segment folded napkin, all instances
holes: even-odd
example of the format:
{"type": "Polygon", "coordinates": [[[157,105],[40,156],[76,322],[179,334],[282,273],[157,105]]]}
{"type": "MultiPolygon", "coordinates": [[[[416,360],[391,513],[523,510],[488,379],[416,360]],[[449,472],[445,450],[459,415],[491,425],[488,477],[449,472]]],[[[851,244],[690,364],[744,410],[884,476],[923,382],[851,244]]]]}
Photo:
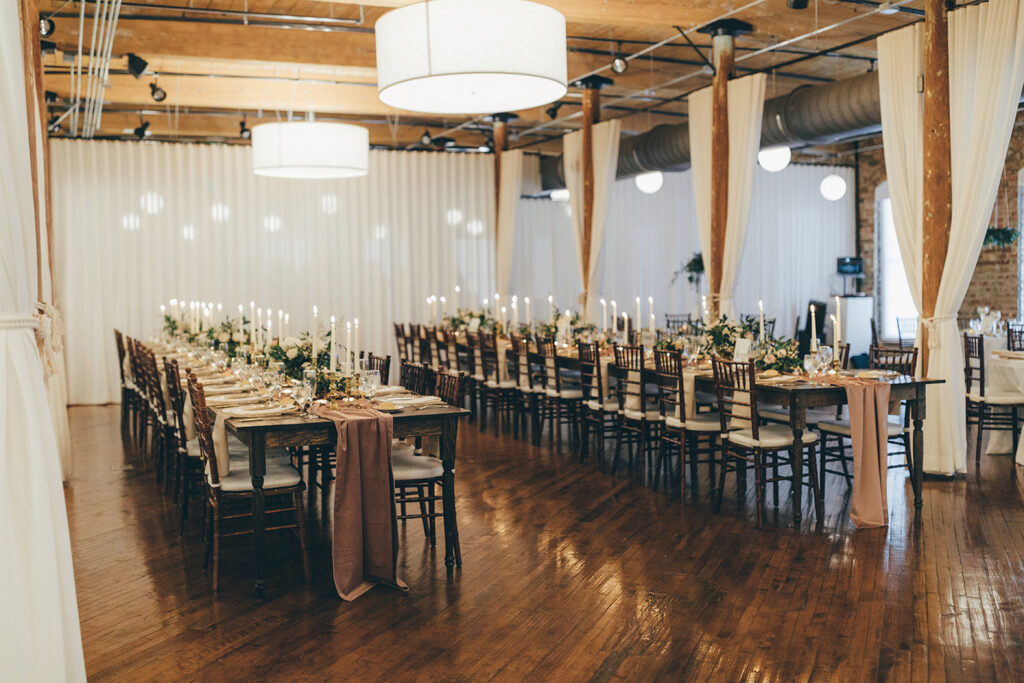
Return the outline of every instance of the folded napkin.
{"type": "Polygon", "coordinates": [[[390,399],[391,403],[407,407],[421,407],[435,405],[444,405],[444,403],[439,397],[433,396],[423,396],[421,397],[413,397],[405,398],[397,397],[390,399]]]}
{"type": "Polygon", "coordinates": [[[222,414],[228,417],[240,418],[263,417],[272,417],[286,415],[297,412],[298,407],[294,405],[282,405],[278,405],[261,408],[241,406],[231,408],[227,408],[218,413],[218,417],[222,414]]]}
{"type": "Polygon", "coordinates": [[[374,392],[375,397],[395,395],[396,394],[400,394],[411,393],[407,389],[401,386],[385,386],[377,388],[374,392]]]}
{"type": "Polygon", "coordinates": [[[204,387],[205,393],[208,396],[226,395],[244,393],[250,391],[251,387],[246,385],[232,384],[220,384],[208,387],[204,387]]]}
{"type": "Polygon", "coordinates": [[[253,404],[263,402],[269,400],[270,396],[266,394],[233,394],[222,396],[215,396],[207,399],[207,405],[215,407],[220,406],[233,406],[253,404]]]}

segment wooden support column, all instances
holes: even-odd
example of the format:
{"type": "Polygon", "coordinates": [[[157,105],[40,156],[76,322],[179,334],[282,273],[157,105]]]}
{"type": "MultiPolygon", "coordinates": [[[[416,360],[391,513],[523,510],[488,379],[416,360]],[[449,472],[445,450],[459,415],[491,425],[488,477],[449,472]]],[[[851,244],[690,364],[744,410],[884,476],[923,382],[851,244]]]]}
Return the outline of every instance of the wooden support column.
{"type": "MultiPolygon", "coordinates": [[[[922,318],[934,317],[936,302],[949,244],[952,207],[949,68],[947,11],[944,0],[927,0],[925,6],[923,81],[924,92],[923,109],[923,214],[922,255],[922,318]]],[[[929,354],[928,339],[928,326],[923,326],[921,337],[921,373],[927,375],[929,354]]]]}
{"type": "Polygon", "coordinates": [[[601,76],[591,76],[579,82],[583,89],[582,112],[583,123],[582,127],[583,203],[582,217],[583,225],[582,255],[583,273],[583,286],[585,299],[582,303],[585,319],[589,302],[590,283],[589,278],[593,220],[594,184],[593,126],[600,121],[600,90],[612,80],[601,76]]]}
{"type": "MultiPolygon", "coordinates": [[[[25,76],[25,85],[30,163],[33,197],[33,210],[35,218],[35,232],[37,256],[37,289],[36,294],[37,300],[43,300],[42,249],[41,230],[45,228],[40,219],[40,201],[39,172],[40,164],[46,161],[48,144],[45,128],[47,122],[42,79],[41,52],[39,26],[39,0],[20,0],[19,5],[22,33],[22,46],[25,76]],[[38,159],[37,136],[41,136],[44,159],[38,159]]],[[[50,221],[48,205],[45,218],[50,221]]],[[[52,252],[52,245],[48,241],[47,247],[52,252]]]]}
{"type": "Polygon", "coordinates": [[[501,166],[501,153],[507,149],[507,142],[508,138],[507,123],[509,119],[516,115],[504,114],[496,114],[493,118],[493,151],[495,159],[495,182],[496,200],[495,209],[497,213],[500,200],[501,166]]]}
{"type": "Polygon", "coordinates": [[[701,30],[712,35],[712,62],[714,69],[712,89],[711,172],[711,236],[710,253],[705,260],[709,275],[709,306],[714,320],[720,315],[723,264],[729,203],[729,132],[728,83],[734,71],[735,36],[749,32],[752,26],[732,18],[713,23],[701,30]]]}

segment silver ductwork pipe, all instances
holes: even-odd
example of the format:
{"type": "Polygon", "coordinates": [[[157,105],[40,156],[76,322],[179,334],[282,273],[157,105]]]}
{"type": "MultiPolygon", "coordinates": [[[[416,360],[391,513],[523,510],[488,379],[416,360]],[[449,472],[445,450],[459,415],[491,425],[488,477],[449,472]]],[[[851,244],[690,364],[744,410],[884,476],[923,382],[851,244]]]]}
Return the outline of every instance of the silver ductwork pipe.
{"type": "MultiPolygon", "coordinates": [[[[877,71],[819,86],[805,86],[765,102],[761,138],[762,147],[779,145],[824,144],[881,130],[880,96],[877,71]]],[[[659,125],[640,135],[624,135],[620,141],[617,177],[624,178],[650,171],[681,171],[690,167],[690,150],[688,123],[659,125]]],[[[541,158],[542,188],[546,190],[565,188],[562,156],[541,158]]]]}

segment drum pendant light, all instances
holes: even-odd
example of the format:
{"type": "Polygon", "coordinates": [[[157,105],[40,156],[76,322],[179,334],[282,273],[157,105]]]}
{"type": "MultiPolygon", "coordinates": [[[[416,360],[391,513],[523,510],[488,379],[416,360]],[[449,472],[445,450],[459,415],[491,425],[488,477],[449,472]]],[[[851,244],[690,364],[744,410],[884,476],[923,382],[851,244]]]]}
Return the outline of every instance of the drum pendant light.
{"type": "Polygon", "coordinates": [[[567,93],[566,28],[564,15],[550,7],[525,0],[428,0],[395,9],[382,16],[375,25],[379,99],[384,103],[398,109],[437,114],[478,114],[527,109],[555,101],[567,93]]]}
{"type": "Polygon", "coordinates": [[[321,179],[358,177],[368,175],[369,144],[368,129],[344,123],[305,121],[292,121],[260,124],[251,129],[253,169],[257,175],[284,178],[321,179]]]}

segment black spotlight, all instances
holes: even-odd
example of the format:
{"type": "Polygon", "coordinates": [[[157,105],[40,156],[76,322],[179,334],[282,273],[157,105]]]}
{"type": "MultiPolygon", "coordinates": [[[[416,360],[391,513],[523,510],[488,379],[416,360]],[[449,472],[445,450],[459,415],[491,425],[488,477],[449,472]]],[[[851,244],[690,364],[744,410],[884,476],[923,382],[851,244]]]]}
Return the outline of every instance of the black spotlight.
{"type": "Polygon", "coordinates": [[[419,140],[421,145],[426,146],[430,146],[433,140],[429,130],[425,130],[421,136],[419,140]]]}
{"type": "Polygon", "coordinates": [[[614,73],[618,74],[622,74],[626,72],[629,68],[629,64],[627,60],[620,56],[616,56],[613,60],[611,64],[611,69],[614,73]]]}
{"type": "Polygon", "coordinates": [[[150,84],[151,93],[153,100],[157,102],[161,102],[166,99],[167,95],[166,91],[154,82],[150,84]]]}
{"type": "Polygon", "coordinates": [[[148,62],[140,57],[132,53],[127,54],[128,64],[128,70],[137,79],[143,75],[148,67],[148,62]]]}
{"type": "Polygon", "coordinates": [[[546,114],[552,119],[557,118],[559,110],[562,105],[562,102],[556,102],[545,109],[546,114]]]}
{"type": "Polygon", "coordinates": [[[252,131],[247,126],[244,118],[239,124],[240,129],[239,136],[242,139],[251,139],[252,131]]]}
{"type": "Polygon", "coordinates": [[[53,34],[55,30],[55,24],[52,19],[48,18],[41,18],[39,23],[40,25],[40,33],[42,37],[47,37],[53,34]]]}
{"type": "Polygon", "coordinates": [[[787,6],[789,9],[802,10],[808,8],[808,0],[787,0],[787,6]]]}
{"type": "Polygon", "coordinates": [[[444,148],[449,148],[455,146],[455,140],[450,137],[439,136],[432,139],[432,143],[435,147],[444,148]]]}
{"type": "Polygon", "coordinates": [[[148,121],[143,121],[139,127],[135,128],[133,132],[136,137],[141,140],[145,138],[149,133],[148,129],[150,124],[148,121]]]}

